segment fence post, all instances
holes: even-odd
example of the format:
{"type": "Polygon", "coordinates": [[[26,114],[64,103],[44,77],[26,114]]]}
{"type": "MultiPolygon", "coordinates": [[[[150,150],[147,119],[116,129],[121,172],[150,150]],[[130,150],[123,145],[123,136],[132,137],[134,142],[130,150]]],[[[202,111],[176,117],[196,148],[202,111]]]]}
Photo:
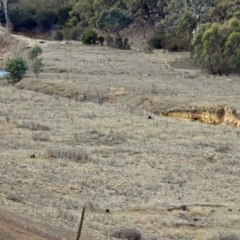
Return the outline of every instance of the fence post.
{"type": "Polygon", "coordinates": [[[81,232],[83,224],[85,210],[85,206],[84,205],[82,212],[80,223],[77,236],[76,239],[76,240],[80,240],[81,232]]]}

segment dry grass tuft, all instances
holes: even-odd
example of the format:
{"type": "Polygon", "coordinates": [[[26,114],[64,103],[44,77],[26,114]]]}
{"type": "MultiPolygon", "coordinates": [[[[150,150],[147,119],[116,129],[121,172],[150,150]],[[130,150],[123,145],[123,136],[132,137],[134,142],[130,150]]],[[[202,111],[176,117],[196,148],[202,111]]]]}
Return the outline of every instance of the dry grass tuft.
{"type": "Polygon", "coordinates": [[[216,232],[211,235],[212,236],[205,238],[208,240],[240,240],[240,238],[234,233],[227,232],[221,231],[217,232],[216,232]]]}
{"type": "Polygon", "coordinates": [[[50,139],[49,135],[44,133],[34,133],[32,136],[33,140],[36,141],[48,142],[50,139]]]}
{"type": "Polygon", "coordinates": [[[29,121],[29,122],[24,121],[21,123],[16,123],[17,128],[20,128],[29,129],[33,131],[48,131],[51,129],[48,126],[41,124],[29,121]]]}
{"type": "Polygon", "coordinates": [[[64,159],[77,162],[84,163],[91,159],[90,158],[89,153],[82,148],[83,147],[79,147],[61,146],[57,147],[49,147],[45,150],[44,155],[45,158],[60,159],[64,159]]]}

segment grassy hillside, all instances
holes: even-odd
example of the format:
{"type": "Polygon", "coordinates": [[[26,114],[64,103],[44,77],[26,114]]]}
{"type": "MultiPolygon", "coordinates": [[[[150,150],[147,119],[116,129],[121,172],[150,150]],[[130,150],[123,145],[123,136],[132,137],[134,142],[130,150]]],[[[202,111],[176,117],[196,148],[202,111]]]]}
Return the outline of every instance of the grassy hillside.
{"type": "Polygon", "coordinates": [[[59,230],[48,231],[50,225],[69,233],[68,239],[72,239],[77,230],[82,207],[87,206],[83,230],[83,234],[91,239],[118,239],[141,235],[143,239],[210,239],[222,236],[239,236],[239,152],[239,129],[225,123],[217,125],[205,124],[198,121],[189,121],[162,116],[163,111],[204,107],[212,107],[217,109],[218,105],[226,105],[230,108],[239,109],[239,84],[238,77],[233,76],[229,78],[210,75],[197,69],[192,69],[187,63],[188,53],[165,53],[158,49],[151,54],[133,50],[123,51],[102,46],[85,46],[78,42],[71,42],[67,44],[51,41],[42,43],[44,68],[37,81],[34,75],[29,72],[25,78],[13,86],[1,80],[0,106],[1,174],[1,204],[7,210],[27,219],[42,233],[51,234],[58,239],[63,239],[59,230]]]}

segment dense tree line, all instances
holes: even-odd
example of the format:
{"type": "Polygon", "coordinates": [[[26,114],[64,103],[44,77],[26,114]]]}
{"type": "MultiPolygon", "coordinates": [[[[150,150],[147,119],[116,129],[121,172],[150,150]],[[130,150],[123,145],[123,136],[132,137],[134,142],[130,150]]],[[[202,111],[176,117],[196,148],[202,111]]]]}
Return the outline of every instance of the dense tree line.
{"type": "MultiPolygon", "coordinates": [[[[151,47],[158,48],[163,48],[173,51],[190,51],[192,57],[210,71],[214,73],[226,73],[240,71],[240,51],[239,47],[240,41],[240,0],[136,0],[37,0],[33,1],[25,0],[8,0],[8,13],[13,31],[41,31],[43,32],[58,29],[70,28],[75,26],[98,28],[107,32],[118,34],[122,29],[126,27],[134,21],[138,23],[144,30],[144,25],[150,22],[155,24],[155,30],[148,42],[151,47]],[[151,21],[158,16],[158,22],[151,21]]],[[[0,20],[2,24],[6,24],[6,19],[3,4],[4,0],[1,0],[0,20]]],[[[78,31],[75,27],[74,32],[78,31]]]]}

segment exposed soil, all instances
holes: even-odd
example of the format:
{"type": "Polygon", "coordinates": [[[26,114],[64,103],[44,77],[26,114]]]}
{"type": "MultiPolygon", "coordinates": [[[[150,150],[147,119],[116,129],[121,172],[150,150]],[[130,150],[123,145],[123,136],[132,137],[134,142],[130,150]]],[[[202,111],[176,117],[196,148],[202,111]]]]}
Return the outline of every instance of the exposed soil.
{"type": "MultiPolygon", "coordinates": [[[[35,223],[30,220],[32,219],[28,219],[9,211],[0,208],[0,239],[3,240],[17,240],[21,239],[22,240],[58,240],[60,235],[62,240],[63,239],[74,239],[74,237],[73,233],[66,230],[57,228],[49,225],[47,224],[39,223],[35,223]]],[[[88,240],[87,239],[87,238],[82,237],[82,239],[88,240]]]]}
{"type": "Polygon", "coordinates": [[[162,112],[162,115],[167,116],[169,116],[175,118],[183,119],[195,121],[199,121],[203,123],[212,124],[221,124],[223,123],[235,126],[236,127],[240,127],[240,111],[238,110],[232,109],[225,106],[218,106],[216,107],[202,107],[204,108],[196,107],[192,107],[188,109],[183,109],[173,110],[162,112]]]}

